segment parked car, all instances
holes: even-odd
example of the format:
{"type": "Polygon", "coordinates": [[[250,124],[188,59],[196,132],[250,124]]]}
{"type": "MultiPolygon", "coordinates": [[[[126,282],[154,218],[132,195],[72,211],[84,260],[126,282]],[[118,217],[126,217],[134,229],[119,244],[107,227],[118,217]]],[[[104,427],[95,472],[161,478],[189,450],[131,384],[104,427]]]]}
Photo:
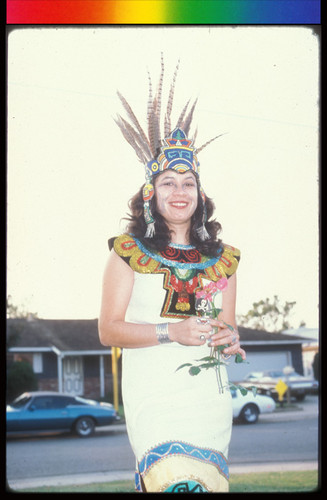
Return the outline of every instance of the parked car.
{"type": "Polygon", "coordinates": [[[318,382],[314,379],[310,377],[305,377],[295,372],[291,373],[287,378],[283,371],[275,370],[269,370],[265,371],[252,372],[247,375],[241,383],[244,387],[254,386],[258,388],[259,393],[270,395],[274,400],[278,401],[278,393],[275,387],[279,380],[281,380],[287,384],[290,390],[290,396],[294,398],[298,401],[303,401],[308,394],[317,394],[318,390],[318,382]]]}
{"type": "Polygon", "coordinates": [[[13,401],[7,408],[6,414],[7,424],[7,433],[12,433],[34,431],[62,431],[67,430],[75,433],[81,437],[87,437],[93,434],[96,427],[109,425],[119,420],[119,418],[113,406],[108,403],[101,403],[91,400],[55,392],[25,392],[13,401]]]}
{"type": "Polygon", "coordinates": [[[259,413],[269,413],[274,411],[276,407],[275,401],[269,396],[259,394],[255,394],[250,390],[244,395],[242,395],[239,389],[231,389],[232,401],[233,415],[233,419],[247,424],[253,424],[257,422],[259,417],[259,413]]]}

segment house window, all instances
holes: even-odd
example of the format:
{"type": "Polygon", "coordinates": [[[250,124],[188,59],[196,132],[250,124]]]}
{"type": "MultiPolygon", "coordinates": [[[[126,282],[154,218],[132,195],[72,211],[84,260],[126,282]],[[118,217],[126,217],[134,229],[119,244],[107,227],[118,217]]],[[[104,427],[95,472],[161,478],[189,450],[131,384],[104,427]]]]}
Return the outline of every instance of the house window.
{"type": "Polygon", "coordinates": [[[42,353],[34,353],[33,356],[33,369],[34,373],[42,373],[43,371],[43,362],[42,353]]]}

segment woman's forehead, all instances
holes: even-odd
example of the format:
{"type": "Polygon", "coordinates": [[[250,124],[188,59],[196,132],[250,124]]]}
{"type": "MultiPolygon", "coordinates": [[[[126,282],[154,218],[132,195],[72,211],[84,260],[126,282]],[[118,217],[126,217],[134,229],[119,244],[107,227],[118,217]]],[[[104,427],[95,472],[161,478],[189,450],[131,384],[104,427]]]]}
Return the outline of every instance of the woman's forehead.
{"type": "Polygon", "coordinates": [[[166,171],[161,173],[155,178],[156,180],[160,178],[162,180],[170,177],[176,179],[181,179],[179,178],[188,179],[196,179],[195,175],[192,171],[180,172],[175,171],[175,170],[170,169],[166,171]]]}

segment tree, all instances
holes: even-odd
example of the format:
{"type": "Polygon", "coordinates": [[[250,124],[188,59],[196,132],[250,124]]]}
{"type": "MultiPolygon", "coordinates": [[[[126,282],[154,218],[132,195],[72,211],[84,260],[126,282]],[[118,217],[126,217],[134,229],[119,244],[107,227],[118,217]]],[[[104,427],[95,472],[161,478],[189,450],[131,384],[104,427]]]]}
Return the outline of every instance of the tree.
{"type": "Polygon", "coordinates": [[[34,373],[32,366],[26,361],[16,361],[11,363],[8,369],[7,378],[7,401],[10,402],[18,396],[24,392],[37,390],[38,386],[37,376],[34,373]]]}
{"type": "Polygon", "coordinates": [[[27,318],[25,319],[32,318],[37,318],[37,313],[31,313],[26,311],[22,309],[18,306],[15,306],[12,302],[12,297],[9,295],[6,300],[7,318],[27,318]]]}
{"type": "MultiPolygon", "coordinates": [[[[10,402],[22,393],[28,391],[37,390],[38,386],[38,381],[36,376],[30,363],[22,360],[23,361],[14,361],[7,365],[7,401],[10,402]]],[[[17,344],[19,338],[22,333],[24,325],[24,321],[19,321],[25,319],[36,318],[38,314],[29,313],[14,305],[12,302],[11,296],[7,296],[7,319],[18,319],[14,322],[7,322],[7,349],[17,344]]]]}
{"type": "MultiPolygon", "coordinates": [[[[291,328],[289,321],[289,316],[296,302],[289,302],[287,301],[282,305],[277,295],[275,295],[273,299],[266,298],[265,300],[261,300],[253,303],[253,308],[245,315],[238,316],[238,324],[245,327],[272,332],[279,332],[291,328]]],[[[305,324],[302,320],[301,326],[305,326],[305,324]]]]}
{"type": "MultiPolygon", "coordinates": [[[[16,306],[12,303],[12,299],[10,295],[9,295],[6,300],[7,315],[7,319],[33,319],[37,318],[37,314],[28,312],[24,310],[20,307],[16,306]]],[[[24,323],[19,321],[9,323],[7,320],[7,349],[16,345],[23,329],[24,323]]]]}

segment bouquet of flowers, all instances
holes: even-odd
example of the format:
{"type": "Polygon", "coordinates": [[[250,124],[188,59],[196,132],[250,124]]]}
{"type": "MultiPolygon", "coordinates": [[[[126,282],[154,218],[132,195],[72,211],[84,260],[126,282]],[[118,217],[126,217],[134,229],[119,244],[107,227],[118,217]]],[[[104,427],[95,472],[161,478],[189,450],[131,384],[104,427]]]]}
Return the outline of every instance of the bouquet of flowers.
{"type": "MultiPolygon", "coordinates": [[[[228,281],[225,277],[216,282],[211,282],[202,289],[196,293],[196,303],[195,305],[198,315],[204,318],[212,318],[217,319],[222,310],[222,309],[215,307],[215,296],[227,289],[228,281]]],[[[220,366],[228,364],[226,362],[232,355],[224,355],[223,351],[229,344],[225,344],[223,345],[211,347],[210,355],[197,360],[197,364],[186,363],[178,367],[178,370],[184,367],[189,367],[189,373],[193,376],[197,375],[204,369],[214,368],[216,372],[218,387],[220,393],[224,393],[224,388],[220,371],[220,366]]],[[[248,389],[242,386],[229,383],[229,387],[233,389],[239,389],[242,395],[247,394],[248,389]]],[[[243,363],[244,361],[239,353],[236,353],[235,358],[235,363],[243,363]]],[[[233,326],[223,322],[232,332],[234,330],[233,326]]],[[[251,387],[251,388],[255,394],[255,388],[251,387]]],[[[217,331],[216,326],[213,330],[217,331]]]]}

